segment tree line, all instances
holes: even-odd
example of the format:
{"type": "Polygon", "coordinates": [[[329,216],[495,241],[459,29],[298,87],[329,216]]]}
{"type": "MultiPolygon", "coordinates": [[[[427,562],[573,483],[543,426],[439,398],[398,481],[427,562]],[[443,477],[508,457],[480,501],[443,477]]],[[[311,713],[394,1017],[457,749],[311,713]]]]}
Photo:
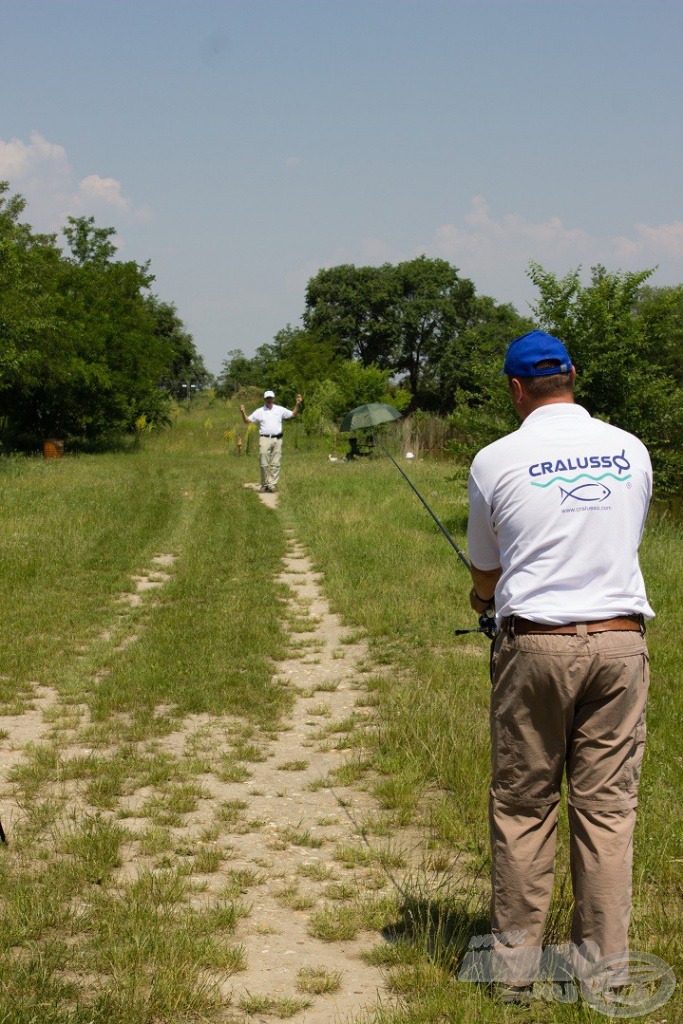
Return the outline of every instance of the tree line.
{"type": "Polygon", "coordinates": [[[288,325],[249,359],[238,349],[229,353],[219,378],[219,388],[226,396],[246,385],[271,386],[286,403],[300,390],[307,398],[302,420],[309,431],[332,430],[349,408],[367,401],[388,401],[403,411],[427,411],[447,418],[452,430],[451,453],[465,457],[517,425],[500,371],[509,341],[537,326],[564,340],[578,371],[576,398],[593,414],[638,434],[651,450],[660,492],[680,492],[683,475],[683,286],[654,288],[647,284],[653,270],[631,273],[593,267],[588,285],[581,283],[579,268],[560,277],[531,262],[528,273],[538,293],[529,316],[476,291],[475,285],[445,260],[421,257],[409,261],[377,267],[358,267],[349,264],[321,270],[308,283],[300,327],[288,325]]]}
{"type": "Polygon", "coordinates": [[[36,233],[22,218],[26,204],[22,196],[10,195],[8,182],[0,182],[0,426],[4,442],[30,447],[48,437],[102,442],[134,429],[136,422],[161,423],[168,421],[170,399],[181,392],[183,384],[201,386],[211,379],[173,304],[160,301],[150,290],[154,278],[148,265],[116,259],[115,229],[97,227],[93,217],[69,218],[64,233],[68,250],[61,250],[56,235],[36,233]]]}

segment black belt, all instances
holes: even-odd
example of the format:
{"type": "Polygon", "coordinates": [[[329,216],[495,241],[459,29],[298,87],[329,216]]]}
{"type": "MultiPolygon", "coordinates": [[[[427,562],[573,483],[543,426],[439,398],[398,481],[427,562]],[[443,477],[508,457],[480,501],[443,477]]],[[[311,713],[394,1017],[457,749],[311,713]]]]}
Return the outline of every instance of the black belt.
{"type": "Polygon", "coordinates": [[[279,433],[280,434],[270,435],[262,434],[259,436],[271,439],[278,439],[282,438],[283,434],[279,433]]]}
{"type": "Polygon", "coordinates": [[[592,633],[610,631],[636,631],[645,632],[644,618],[640,615],[634,614],[619,615],[605,620],[591,621],[580,623],[571,623],[560,625],[553,625],[538,623],[516,616],[505,617],[501,623],[502,629],[513,635],[538,634],[575,635],[579,632],[577,625],[585,626],[588,634],[592,633]]]}

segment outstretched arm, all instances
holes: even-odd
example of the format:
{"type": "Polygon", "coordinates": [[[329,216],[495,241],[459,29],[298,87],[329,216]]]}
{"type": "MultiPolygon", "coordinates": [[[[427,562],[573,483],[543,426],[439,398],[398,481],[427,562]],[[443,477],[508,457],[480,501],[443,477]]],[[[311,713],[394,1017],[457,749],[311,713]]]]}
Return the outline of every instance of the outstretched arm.
{"type": "Polygon", "coordinates": [[[292,411],[292,418],[296,417],[299,411],[299,407],[302,401],[302,397],[300,394],[296,396],[296,403],[292,411]]]}

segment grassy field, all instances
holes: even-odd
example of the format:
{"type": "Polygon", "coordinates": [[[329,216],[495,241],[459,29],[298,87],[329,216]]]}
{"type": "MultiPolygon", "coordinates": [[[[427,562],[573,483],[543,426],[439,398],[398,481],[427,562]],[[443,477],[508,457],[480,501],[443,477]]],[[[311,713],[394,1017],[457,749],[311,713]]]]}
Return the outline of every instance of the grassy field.
{"type": "MultiPolygon", "coordinates": [[[[42,721],[25,757],[9,770],[19,810],[8,849],[0,851],[0,1024],[138,1024],[225,1019],[216,979],[239,969],[242,952],[231,936],[245,909],[237,882],[205,896],[192,867],[213,859],[218,825],[207,826],[195,850],[174,844],[172,828],[200,802],[203,765],[235,778],[282,718],[290,697],[270,675],[286,647],[288,629],[281,592],[272,584],[282,562],[288,529],[302,541],[322,574],[325,592],[344,622],[369,640],[375,665],[389,666],[366,682],[378,725],[359,762],[358,781],[371,787],[391,822],[429,832],[435,862],[457,864],[453,871],[412,877],[400,892],[399,914],[374,925],[392,925],[397,942],[379,942],[373,957],[386,967],[400,1009],[378,1011],[378,1018],[398,1021],[604,1021],[586,1006],[539,1002],[528,1010],[502,1009],[457,980],[457,963],[470,935],[486,931],[488,649],[483,637],[453,638],[453,628],[472,624],[465,571],[399,474],[386,460],[334,463],[290,429],[287,435],[279,510],[266,510],[242,484],[257,477],[256,450],[236,456],[237,409],[203,401],[180,413],[174,429],[149,437],[132,453],[69,458],[57,463],[13,459],[0,463],[0,713],[6,734],[31,713],[42,721]],[[187,715],[236,719],[220,750],[197,746],[171,754],[158,746],[187,715]],[[130,794],[149,789],[144,832],[132,834],[123,807],[130,794]],[[122,879],[119,867],[134,843],[141,870],[122,879]],[[75,791],[86,796],[85,810],[73,811],[75,791]]],[[[643,566],[657,617],[649,633],[652,669],[649,734],[636,845],[633,948],[658,954],[680,974],[683,970],[681,684],[679,641],[683,540],[678,524],[654,515],[644,543],[643,566]]],[[[462,542],[466,524],[465,472],[451,464],[416,462],[409,473],[453,534],[462,542]]],[[[566,825],[563,818],[560,866],[548,939],[565,940],[570,903],[566,881],[566,825]]],[[[646,1020],[683,1020],[683,1002],[677,993],[667,1006],[646,1020]]]]}

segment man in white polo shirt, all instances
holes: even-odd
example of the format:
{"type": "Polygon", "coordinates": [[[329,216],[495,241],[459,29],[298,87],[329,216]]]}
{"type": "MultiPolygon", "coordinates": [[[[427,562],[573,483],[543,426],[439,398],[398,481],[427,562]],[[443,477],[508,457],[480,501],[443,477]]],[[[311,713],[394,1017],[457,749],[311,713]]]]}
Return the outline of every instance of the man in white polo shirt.
{"type": "Polygon", "coordinates": [[[552,888],[559,799],[563,773],[566,768],[570,827],[570,861],[575,903],[571,932],[575,961],[583,971],[599,958],[627,953],[631,897],[632,841],[645,736],[645,708],[649,678],[644,623],[654,615],[648,602],[637,556],[651,495],[652,475],[648,451],[635,436],[592,417],[573,398],[575,371],[562,341],[534,330],[510,344],[503,369],[522,427],[478,452],[470,472],[468,544],[474,586],[469,600],[479,614],[494,603],[500,630],[492,651],[490,824],[492,857],[492,923],[494,976],[506,1001],[523,1001],[531,995],[552,888]]]}
{"type": "Polygon", "coordinates": [[[302,399],[302,395],[297,395],[294,409],[290,410],[274,403],[274,392],[268,389],[264,394],[264,405],[248,416],[244,405],[239,406],[244,423],[259,423],[259,445],[261,480],[260,492],[274,492],[278,482],[281,465],[282,439],[283,434],[282,425],[283,420],[297,417],[302,399]]]}

